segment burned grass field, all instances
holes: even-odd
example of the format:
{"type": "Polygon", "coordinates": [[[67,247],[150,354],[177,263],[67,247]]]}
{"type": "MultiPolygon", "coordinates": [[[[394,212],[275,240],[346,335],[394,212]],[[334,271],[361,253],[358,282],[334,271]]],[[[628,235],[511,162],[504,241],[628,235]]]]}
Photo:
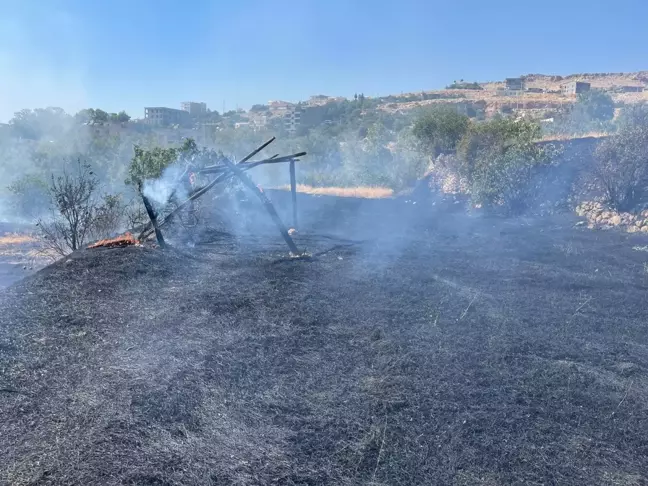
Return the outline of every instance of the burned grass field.
{"type": "Polygon", "coordinates": [[[428,201],[380,200],[368,201],[300,196],[302,221],[294,242],[311,253],[311,259],[290,259],[280,238],[266,231],[241,237],[207,233],[195,248],[161,250],[145,247],[85,250],[43,270],[0,293],[0,484],[115,484],[150,485],[221,484],[343,485],[484,484],[645,484],[648,480],[648,339],[646,304],[645,237],[579,229],[569,217],[504,220],[467,216],[428,201]]]}

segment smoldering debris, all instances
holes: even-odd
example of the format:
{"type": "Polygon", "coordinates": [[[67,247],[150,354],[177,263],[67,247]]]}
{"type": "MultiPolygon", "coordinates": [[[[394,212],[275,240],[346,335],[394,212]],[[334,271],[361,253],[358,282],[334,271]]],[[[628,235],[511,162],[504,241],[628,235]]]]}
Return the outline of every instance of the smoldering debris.
{"type": "Polygon", "coordinates": [[[150,220],[141,231],[137,240],[144,241],[154,233],[161,248],[167,246],[161,229],[178,216],[180,212],[188,209],[190,211],[196,201],[217,185],[233,178],[237,179],[250,191],[260,199],[290,250],[291,255],[301,255],[291,236],[290,232],[277,213],[272,203],[261,188],[252,181],[246,172],[255,167],[267,164],[290,163],[293,216],[296,212],[296,181],[294,175],[294,164],[307,152],[301,152],[284,156],[275,155],[269,158],[255,161],[250,160],[274,141],[273,137],[247,155],[237,164],[220,154],[215,164],[205,166],[194,172],[190,171],[188,165],[181,167],[176,166],[167,168],[159,179],[143,182],[140,187],[140,192],[150,220]],[[194,187],[196,174],[206,177],[213,176],[213,178],[200,187],[194,187]],[[153,208],[152,202],[156,203],[160,210],[153,208]]]}

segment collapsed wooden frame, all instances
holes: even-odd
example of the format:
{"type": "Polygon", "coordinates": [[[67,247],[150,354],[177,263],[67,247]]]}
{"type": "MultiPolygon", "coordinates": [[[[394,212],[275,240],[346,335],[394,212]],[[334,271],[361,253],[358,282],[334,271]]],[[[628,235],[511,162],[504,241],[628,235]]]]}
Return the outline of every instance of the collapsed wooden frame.
{"type": "MultiPolygon", "coordinates": [[[[193,190],[185,201],[179,204],[162,219],[159,219],[148,199],[143,193],[140,186],[140,194],[150,220],[145,226],[137,239],[142,241],[155,233],[159,246],[164,249],[166,244],[160,228],[171,221],[183,208],[202,196],[219,183],[235,176],[251,191],[260,199],[288,246],[292,254],[298,255],[299,251],[293,240],[270,200],[254,183],[245,172],[255,167],[266,164],[283,163],[289,163],[292,207],[293,211],[293,225],[296,229],[297,223],[296,187],[295,164],[307,152],[301,152],[285,156],[275,155],[269,158],[250,162],[251,159],[274,141],[277,137],[272,137],[237,163],[231,161],[225,157],[221,158],[219,164],[205,167],[195,172],[199,174],[213,174],[217,176],[203,187],[193,190]]],[[[189,170],[185,170],[176,183],[180,185],[189,170]]],[[[175,189],[166,204],[169,208],[170,200],[175,195],[175,189]]]]}

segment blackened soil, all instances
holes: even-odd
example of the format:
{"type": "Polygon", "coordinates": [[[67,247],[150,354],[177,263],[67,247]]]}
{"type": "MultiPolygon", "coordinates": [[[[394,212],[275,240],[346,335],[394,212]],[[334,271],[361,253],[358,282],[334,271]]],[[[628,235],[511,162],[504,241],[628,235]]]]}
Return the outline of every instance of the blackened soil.
{"type": "Polygon", "coordinates": [[[260,227],[258,234],[235,238],[207,232],[197,247],[164,251],[137,247],[79,252],[0,293],[0,484],[260,485],[569,484],[639,485],[648,483],[648,337],[646,237],[583,230],[569,217],[505,220],[464,214],[451,202],[362,201],[302,197],[297,242],[312,258],[290,259],[280,238],[260,227]]]}

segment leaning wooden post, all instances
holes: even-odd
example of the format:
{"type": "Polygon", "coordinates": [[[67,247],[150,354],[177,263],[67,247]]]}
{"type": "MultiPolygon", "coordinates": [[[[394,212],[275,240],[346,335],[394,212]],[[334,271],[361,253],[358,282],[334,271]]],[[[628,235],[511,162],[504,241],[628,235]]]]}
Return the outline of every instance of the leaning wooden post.
{"type": "Polygon", "coordinates": [[[290,173],[291,195],[292,199],[293,219],[293,228],[297,231],[297,202],[296,181],[296,177],[295,160],[291,160],[289,165],[290,169],[290,173]]]}
{"type": "Polygon", "coordinates": [[[150,202],[147,197],[143,194],[141,183],[139,186],[139,191],[142,197],[145,208],[155,232],[156,238],[160,248],[166,248],[166,243],[160,230],[157,221],[157,217],[153,208],[150,202]]]}
{"type": "Polygon", "coordinates": [[[264,205],[278,228],[293,255],[299,255],[299,251],[280,218],[277,213],[271,201],[267,197],[242,170],[233,163],[226,158],[223,158],[223,162],[243,183],[246,186],[257,195],[264,205]]]}
{"type": "MultiPolygon", "coordinates": [[[[204,194],[217,184],[231,175],[227,173],[223,173],[218,177],[217,177],[206,186],[196,191],[186,200],[169,213],[158,225],[161,226],[171,221],[175,214],[179,212],[183,208],[192,201],[196,199],[204,194]]],[[[245,157],[241,162],[242,165],[274,141],[276,137],[273,137],[267,141],[245,157]]],[[[151,224],[147,224],[141,231],[138,240],[143,240],[151,234],[151,224]]],[[[247,170],[266,161],[261,161],[254,164],[245,164],[247,170]]],[[[295,155],[295,157],[305,155],[305,152],[295,155]]]]}

